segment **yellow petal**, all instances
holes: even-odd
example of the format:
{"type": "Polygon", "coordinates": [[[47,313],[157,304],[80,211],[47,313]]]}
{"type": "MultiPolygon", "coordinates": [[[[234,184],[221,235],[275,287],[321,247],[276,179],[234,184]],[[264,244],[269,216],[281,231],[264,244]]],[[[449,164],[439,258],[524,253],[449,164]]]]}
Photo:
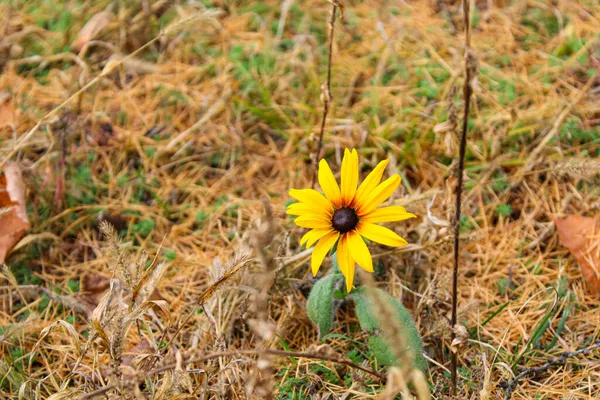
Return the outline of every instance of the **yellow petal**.
{"type": "Polygon", "coordinates": [[[350,292],[353,286],[354,277],[355,271],[355,262],[350,253],[347,234],[344,234],[340,239],[337,249],[337,254],[338,264],[342,273],[345,276],[347,292],[350,292]]]}
{"type": "Polygon", "coordinates": [[[355,194],[358,182],[358,154],[354,148],[351,153],[348,149],[346,149],[342,163],[341,176],[341,189],[342,203],[346,206],[351,204],[355,194]]]}
{"type": "Polygon", "coordinates": [[[365,200],[368,196],[377,186],[379,184],[387,166],[389,163],[389,159],[380,162],[369,174],[361,184],[358,189],[354,198],[352,206],[359,204],[365,200]]]}
{"type": "Polygon", "coordinates": [[[306,244],[306,248],[310,247],[317,241],[327,234],[331,232],[333,229],[329,228],[325,228],[323,229],[313,229],[308,232],[304,235],[300,241],[300,243],[301,247],[305,242],[306,244]]]}
{"type": "Polygon", "coordinates": [[[325,210],[331,210],[333,206],[332,206],[331,202],[320,193],[313,189],[291,189],[289,192],[290,196],[301,202],[305,203],[311,206],[325,210]]]}
{"type": "Polygon", "coordinates": [[[393,247],[398,247],[403,246],[407,244],[406,240],[402,238],[394,232],[387,228],[370,223],[360,222],[356,229],[360,235],[372,241],[393,247]]]}
{"type": "Polygon", "coordinates": [[[369,213],[390,197],[397,188],[400,183],[401,179],[399,175],[394,175],[380,184],[369,194],[365,200],[357,205],[357,211],[359,215],[365,215],[369,213]]]}
{"type": "Polygon", "coordinates": [[[339,236],[339,232],[335,231],[332,231],[321,239],[315,247],[312,255],[311,262],[311,268],[314,277],[317,273],[322,263],[324,258],[330,249],[332,248],[339,236]]]}
{"type": "Polygon", "coordinates": [[[356,262],[360,266],[364,269],[369,272],[374,272],[373,267],[372,258],[369,250],[360,234],[354,230],[349,232],[346,234],[349,251],[351,256],[356,262]]]}
{"type": "Polygon", "coordinates": [[[311,235],[314,230],[309,230],[308,232],[303,235],[299,242],[300,246],[304,245],[304,243],[308,241],[308,240],[311,236],[311,235]]]}
{"type": "Polygon", "coordinates": [[[348,274],[346,278],[346,284],[347,292],[349,293],[352,289],[354,287],[353,283],[355,275],[355,261],[351,260],[349,267],[348,274]]]}
{"type": "Polygon", "coordinates": [[[400,206],[390,206],[376,209],[367,214],[363,216],[359,216],[360,220],[364,222],[373,223],[392,222],[396,221],[400,221],[412,218],[417,218],[414,214],[407,212],[405,208],[400,206]]]}
{"type": "Polygon", "coordinates": [[[323,159],[321,159],[319,165],[318,177],[319,183],[325,195],[332,203],[338,209],[341,205],[341,194],[340,189],[330,168],[327,162],[323,159]]]}
{"type": "Polygon", "coordinates": [[[293,221],[300,227],[313,229],[318,228],[324,229],[325,228],[332,228],[331,220],[327,219],[327,218],[314,215],[302,215],[293,221]]]}
{"type": "Polygon", "coordinates": [[[287,207],[286,214],[291,215],[302,215],[313,214],[319,216],[324,216],[329,218],[333,215],[333,210],[331,209],[328,210],[305,203],[293,203],[287,207]]]}

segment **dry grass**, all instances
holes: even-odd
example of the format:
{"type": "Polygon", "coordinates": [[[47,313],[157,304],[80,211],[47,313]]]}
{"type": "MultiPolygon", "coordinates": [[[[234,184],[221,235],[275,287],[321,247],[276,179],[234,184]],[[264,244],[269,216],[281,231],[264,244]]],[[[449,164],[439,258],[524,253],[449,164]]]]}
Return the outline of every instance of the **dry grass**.
{"type": "MultiPolygon", "coordinates": [[[[99,390],[112,397],[181,398],[247,398],[245,380],[262,367],[256,381],[278,398],[374,397],[386,391],[383,381],[347,364],[281,356],[264,349],[298,351],[351,361],[379,371],[349,306],[339,308],[334,334],[320,343],[303,307],[313,281],[306,263],[309,255],[297,246],[302,233],[283,213],[289,187],[310,187],[312,173],[310,155],[319,132],[323,109],[319,99],[327,68],[329,1],[202,1],[192,8],[182,2],[63,2],[7,2],[0,5],[0,92],[9,95],[0,105],[0,163],[10,154],[25,168],[31,230],[2,271],[0,314],[0,397],[73,398],[99,390]],[[115,16],[84,53],[76,57],[68,48],[87,19],[109,7],[115,16]],[[102,219],[112,223],[123,236],[119,249],[131,259],[123,268],[98,228],[102,219]],[[265,195],[274,210],[268,229],[281,229],[272,242],[260,239],[265,195]],[[144,306],[130,295],[141,278],[149,286],[148,300],[166,308],[144,306]],[[94,79],[98,79],[51,118],[42,118],[94,79]],[[275,266],[272,287],[265,287],[264,265],[275,266]],[[163,264],[160,276],[141,276],[147,267],[163,264]],[[276,336],[255,335],[260,326],[274,327],[276,336]],[[122,58],[154,39],[149,46],[124,62],[122,58]],[[92,314],[106,333],[105,339],[94,326],[92,314]],[[259,242],[265,254],[251,253],[259,242]],[[202,3],[221,11],[207,13],[202,3]],[[271,383],[264,372],[275,369],[271,383]],[[22,140],[42,120],[38,130],[22,140]]],[[[539,366],[566,351],[574,351],[600,339],[600,299],[588,292],[574,259],[560,246],[551,220],[567,213],[593,212],[599,208],[595,158],[600,154],[600,80],[594,72],[600,64],[600,7],[594,0],[472,2],[472,46],[481,66],[473,99],[465,172],[458,318],[470,334],[459,347],[459,398],[493,398],[504,393],[497,385],[519,373],[517,366],[539,366]]],[[[402,174],[403,183],[393,200],[421,217],[396,229],[413,244],[403,249],[372,248],[379,267],[375,284],[403,301],[415,316],[430,359],[428,379],[435,399],[448,393],[450,290],[453,239],[447,221],[452,220],[457,138],[443,124],[451,113],[451,128],[458,123],[446,96],[462,86],[464,49],[459,5],[454,2],[345,1],[345,20],[336,22],[328,119],[321,155],[337,166],[344,146],[358,148],[366,171],[386,156],[392,158],[388,172],[402,174]]],[[[600,397],[600,351],[596,351],[520,382],[513,399],[591,399],[600,397]]]]}

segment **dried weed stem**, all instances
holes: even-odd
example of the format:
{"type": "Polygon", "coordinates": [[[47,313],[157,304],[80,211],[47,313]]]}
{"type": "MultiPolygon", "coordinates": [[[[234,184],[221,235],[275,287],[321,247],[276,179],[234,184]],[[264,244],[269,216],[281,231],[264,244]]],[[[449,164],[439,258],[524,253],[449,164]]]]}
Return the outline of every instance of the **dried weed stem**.
{"type": "Polygon", "coordinates": [[[337,6],[334,1],[332,4],[331,16],[329,21],[330,31],[330,38],[328,59],[327,76],[326,83],[322,87],[323,114],[320,129],[316,153],[313,154],[314,157],[313,162],[313,174],[311,187],[314,188],[317,178],[318,164],[320,156],[326,121],[329,110],[329,104],[332,98],[330,90],[331,76],[332,57],[334,37],[334,32],[337,6]]]}
{"type": "MultiPolygon", "coordinates": [[[[462,0],[465,31],[465,78],[463,90],[464,100],[464,106],[463,121],[460,142],[458,170],[457,182],[455,192],[456,200],[455,207],[454,230],[454,262],[452,286],[452,305],[451,328],[452,329],[451,340],[453,342],[456,336],[454,327],[457,323],[458,279],[460,244],[460,226],[463,184],[464,166],[464,162],[466,151],[468,124],[468,120],[470,109],[470,103],[472,92],[472,81],[476,72],[477,61],[471,50],[470,13],[470,5],[469,0],[462,0]]],[[[457,382],[457,354],[452,352],[451,378],[452,386],[452,394],[456,396],[457,382]]]]}
{"type": "Polygon", "coordinates": [[[593,350],[600,348],[600,340],[596,340],[593,344],[585,348],[571,352],[564,352],[558,357],[549,360],[544,364],[539,367],[534,367],[524,368],[520,374],[516,376],[509,382],[505,381],[500,382],[499,386],[505,390],[504,400],[508,400],[511,399],[513,392],[517,387],[520,380],[528,376],[534,376],[547,371],[553,366],[561,366],[566,364],[569,358],[575,357],[579,355],[587,356],[593,350]]]}

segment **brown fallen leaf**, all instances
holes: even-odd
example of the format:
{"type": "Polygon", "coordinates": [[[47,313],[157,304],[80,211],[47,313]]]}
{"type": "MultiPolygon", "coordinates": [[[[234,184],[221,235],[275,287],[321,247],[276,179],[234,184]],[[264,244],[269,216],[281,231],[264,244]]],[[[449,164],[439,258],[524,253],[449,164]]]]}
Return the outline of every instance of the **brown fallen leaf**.
{"type": "Polygon", "coordinates": [[[8,254],[14,246],[18,242],[29,227],[29,223],[25,203],[25,188],[20,167],[15,163],[10,163],[5,166],[4,175],[0,176],[0,263],[4,263],[8,254]]]}
{"type": "Polygon", "coordinates": [[[82,301],[95,308],[98,304],[110,286],[110,278],[96,273],[90,273],[83,276],[81,284],[81,290],[78,295],[82,301]]]}
{"type": "Polygon", "coordinates": [[[571,215],[554,221],[557,228],[560,243],[569,249],[569,250],[575,257],[581,269],[584,278],[597,294],[600,294],[600,215],[593,217],[586,217],[578,215],[571,215]]]}
{"type": "Polygon", "coordinates": [[[96,14],[91,18],[88,21],[79,32],[71,47],[74,51],[79,52],[83,49],[84,46],[92,40],[107,26],[113,21],[113,13],[108,11],[103,11],[96,14]]]}

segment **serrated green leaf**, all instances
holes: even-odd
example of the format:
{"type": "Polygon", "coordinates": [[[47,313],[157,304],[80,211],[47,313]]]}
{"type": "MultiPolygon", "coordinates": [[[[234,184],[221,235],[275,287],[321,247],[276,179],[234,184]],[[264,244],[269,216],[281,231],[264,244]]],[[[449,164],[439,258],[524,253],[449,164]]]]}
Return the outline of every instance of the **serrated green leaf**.
{"type": "MultiPolygon", "coordinates": [[[[349,296],[355,303],[355,310],[362,329],[368,332],[372,335],[369,339],[369,345],[373,351],[378,361],[382,364],[388,366],[396,364],[395,358],[385,338],[378,333],[381,329],[381,325],[376,314],[373,310],[372,301],[364,288],[359,288],[349,296]]],[[[395,311],[407,344],[407,348],[412,352],[413,358],[414,366],[422,370],[427,369],[427,363],[423,355],[423,347],[421,338],[410,313],[404,307],[401,302],[379,289],[375,289],[384,299],[385,297],[395,311]]]]}
{"type": "Polygon", "coordinates": [[[316,324],[318,328],[320,338],[327,334],[331,330],[333,323],[335,282],[339,279],[340,275],[336,274],[331,274],[322,278],[316,282],[312,289],[307,302],[307,309],[308,315],[312,322],[316,324]]]}

